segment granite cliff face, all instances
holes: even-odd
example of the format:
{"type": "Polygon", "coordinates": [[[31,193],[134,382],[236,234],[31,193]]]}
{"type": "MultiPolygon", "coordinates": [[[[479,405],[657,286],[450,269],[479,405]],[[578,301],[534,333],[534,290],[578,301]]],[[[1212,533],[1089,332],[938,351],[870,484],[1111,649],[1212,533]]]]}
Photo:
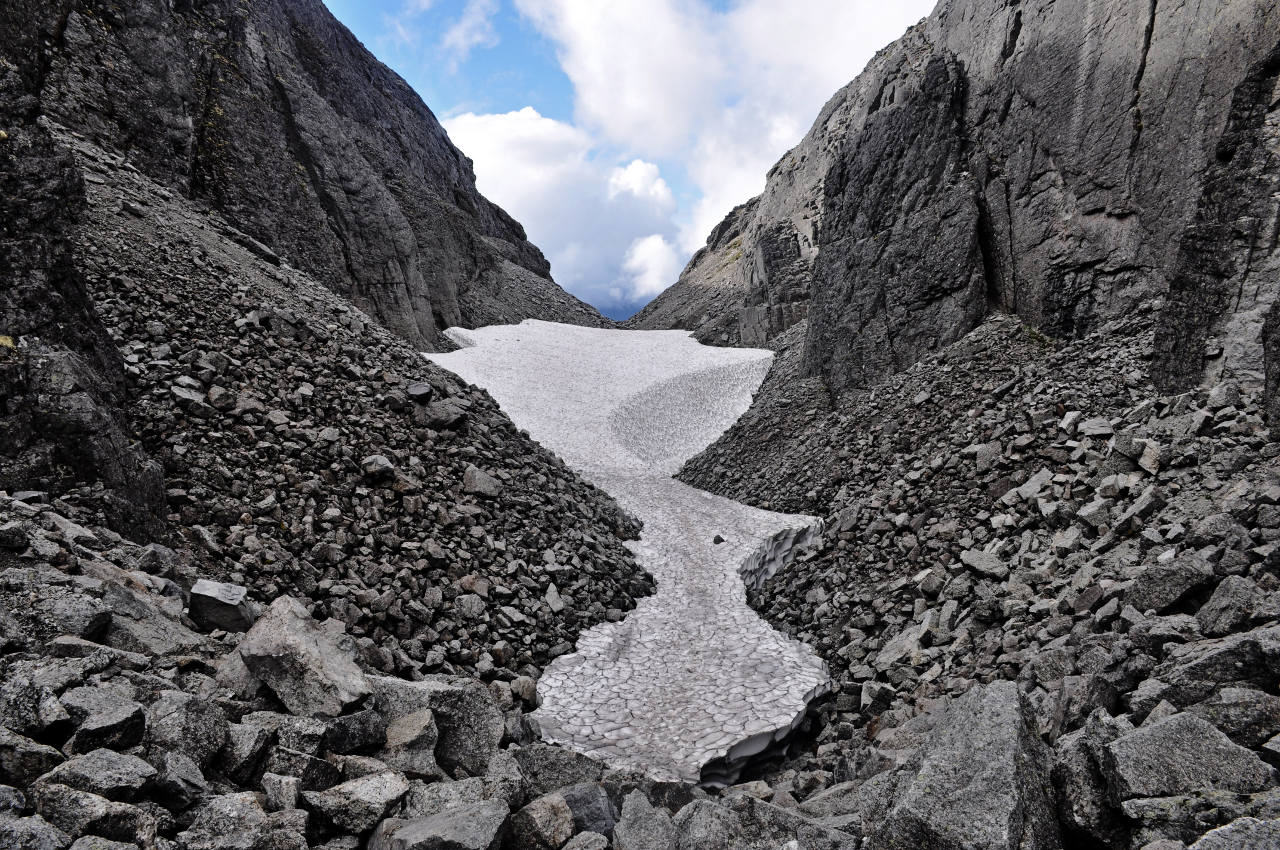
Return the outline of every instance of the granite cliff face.
{"type": "Polygon", "coordinates": [[[68,0],[24,0],[11,6],[17,30],[37,35],[39,77],[33,82],[44,113],[52,120],[122,153],[143,171],[182,194],[208,204],[272,254],[313,275],[420,348],[436,348],[440,328],[534,318],[606,325],[596,311],[559,289],[550,279],[548,263],[517,222],[477,192],[471,163],[451,142],[429,109],[402,79],[381,64],[316,0],[274,0],[256,3],[68,0]]]}
{"type": "Polygon", "coordinates": [[[1011,312],[1053,336],[1077,337],[1143,303],[1169,294],[1154,373],[1164,389],[1193,385],[1205,371],[1261,384],[1264,365],[1263,329],[1274,295],[1275,51],[1280,40],[1280,16],[1267,1],[1235,0],[1179,4],[1155,1],[943,0],[932,15],[878,55],[858,78],[831,100],[805,139],[772,169],[764,195],[732,214],[674,287],[633,321],[633,327],[679,326],[694,330],[704,342],[761,345],[808,315],[803,361],[806,374],[822,376],[837,394],[873,385],[970,331],[990,312],[1011,312]],[[718,235],[730,225],[739,235],[728,242],[718,235]]]}

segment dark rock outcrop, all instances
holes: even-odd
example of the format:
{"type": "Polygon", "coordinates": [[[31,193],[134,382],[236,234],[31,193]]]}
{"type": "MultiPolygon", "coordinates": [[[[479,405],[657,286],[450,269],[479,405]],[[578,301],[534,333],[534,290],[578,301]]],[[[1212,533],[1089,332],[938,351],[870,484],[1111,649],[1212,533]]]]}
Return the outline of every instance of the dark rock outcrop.
{"type": "Polygon", "coordinates": [[[429,109],[402,79],[380,63],[316,0],[275,0],[246,4],[225,0],[194,4],[133,0],[122,4],[88,0],[24,0],[5,13],[39,50],[33,82],[43,112],[55,121],[119,152],[149,176],[222,212],[239,232],[231,235],[275,264],[286,260],[351,300],[421,349],[438,346],[440,328],[536,318],[597,325],[608,324],[593,309],[563,292],[550,280],[548,263],[515,220],[477,193],[471,163],[451,142],[429,109]]]}
{"type": "Polygon", "coordinates": [[[155,528],[163,507],[163,482],[160,468],[132,440],[123,414],[124,376],[122,361],[93,306],[76,262],[73,233],[85,204],[80,174],[68,152],[58,147],[39,120],[35,44],[7,9],[0,30],[0,174],[0,338],[0,478],[9,489],[62,492],[78,484],[104,488],[102,502],[118,525],[129,528],[155,528]]]}
{"type": "Polygon", "coordinates": [[[839,394],[871,386],[967,332],[991,311],[1010,311],[1051,336],[1079,336],[1170,292],[1153,372],[1163,390],[1184,389],[1206,372],[1261,385],[1275,275],[1276,50],[1280,47],[1280,15],[1264,0],[1227,0],[1191,5],[1150,0],[1110,3],[1093,0],[943,0],[932,15],[874,58],[863,73],[829,102],[806,138],[773,168],[764,195],[732,213],[674,287],[634,320],[632,327],[689,327],[706,343],[760,345],[808,315],[802,367],[839,394]]]}

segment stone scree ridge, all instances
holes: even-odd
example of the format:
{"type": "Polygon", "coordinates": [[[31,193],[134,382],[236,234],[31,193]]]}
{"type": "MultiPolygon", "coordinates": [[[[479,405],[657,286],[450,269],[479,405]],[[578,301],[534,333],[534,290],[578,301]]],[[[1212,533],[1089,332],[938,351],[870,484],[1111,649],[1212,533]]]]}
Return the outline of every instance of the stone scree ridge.
{"type": "Polygon", "coordinates": [[[709,444],[746,410],[770,363],[769,351],[703,347],[681,331],[636,332],[590,329],[531,320],[519,324],[447,332],[462,349],[429,358],[488,390],[513,420],[645,523],[641,539],[632,545],[640,563],[656,578],[659,590],[618,623],[603,623],[581,635],[575,652],[561,657],[545,671],[539,685],[542,705],[535,715],[544,738],[621,768],[641,769],[655,778],[719,784],[734,777],[736,765],[792,732],[810,701],[830,688],[827,667],[805,646],[773,630],[746,605],[744,579],[758,584],[819,531],[816,518],[760,510],[692,488],[671,478],[685,460],[709,444]],[[717,762],[710,776],[702,767],[717,762]]]}

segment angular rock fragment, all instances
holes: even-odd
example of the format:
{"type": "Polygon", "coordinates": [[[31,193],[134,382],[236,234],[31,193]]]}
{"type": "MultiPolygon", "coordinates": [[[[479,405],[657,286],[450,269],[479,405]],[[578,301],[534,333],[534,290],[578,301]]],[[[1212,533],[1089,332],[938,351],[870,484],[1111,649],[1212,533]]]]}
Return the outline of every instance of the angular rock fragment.
{"type": "Polygon", "coordinates": [[[872,826],[872,840],[890,846],[924,846],[953,843],[983,850],[1055,850],[1061,846],[1054,815],[1049,777],[1048,752],[1030,727],[1031,715],[1013,682],[1001,682],[975,687],[949,707],[916,759],[903,770],[884,821],[872,826]]]}
{"type": "Polygon", "coordinates": [[[392,818],[382,822],[369,840],[368,850],[495,850],[501,845],[503,827],[510,810],[504,802],[489,800],[462,806],[425,818],[410,820],[392,818]]]}
{"type": "Polygon", "coordinates": [[[238,650],[250,672],[270,688],[292,713],[320,717],[339,716],[347,706],[369,694],[369,684],[354,659],[354,647],[349,638],[332,634],[314,621],[300,603],[291,597],[281,597],[275,601],[240,643],[238,650]]]}
{"type": "Polygon", "coordinates": [[[231,632],[245,632],[253,626],[256,614],[248,597],[248,590],[243,586],[200,579],[191,589],[188,614],[196,625],[207,630],[220,629],[231,632]]]}
{"type": "Polygon", "coordinates": [[[323,791],[304,791],[301,796],[309,809],[320,814],[330,823],[345,831],[361,834],[372,829],[383,820],[389,809],[399,801],[409,789],[409,784],[404,777],[396,773],[382,773],[350,780],[323,791]]]}
{"type": "Polygon", "coordinates": [[[1202,718],[1188,713],[1180,713],[1141,727],[1107,744],[1103,752],[1102,768],[1114,795],[1121,801],[1141,797],[1163,797],[1206,791],[1221,790],[1248,793],[1262,790],[1275,782],[1275,771],[1250,751],[1232,742],[1224,733],[1202,718]]]}

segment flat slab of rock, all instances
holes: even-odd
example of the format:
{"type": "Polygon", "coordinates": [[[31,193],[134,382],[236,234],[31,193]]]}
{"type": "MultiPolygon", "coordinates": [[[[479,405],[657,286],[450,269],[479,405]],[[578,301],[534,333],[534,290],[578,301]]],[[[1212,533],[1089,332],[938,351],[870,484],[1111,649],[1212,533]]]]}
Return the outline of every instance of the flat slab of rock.
{"type": "Polygon", "coordinates": [[[502,840],[502,830],[510,810],[503,801],[489,800],[467,805],[425,818],[411,820],[389,819],[380,824],[369,841],[368,850],[476,850],[497,850],[502,840]]]}
{"type": "Polygon", "coordinates": [[[274,692],[293,714],[320,717],[337,717],[349,705],[371,693],[366,677],[355,661],[354,643],[346,635],[337,635],[321,627],[298,601],[290,597],[281,597],[275,601],[239,644],[239,653],[250,672],[274,692]]]}
{"type": "Polygon", "coordinates": [[[84,755],[77,756],[59,765],[40,778],[39,782],[60,784],[120,802],[133,802],[142,797],[144,788],[153,780],[158,771],[147,762],[128,754],[99,749],[84,755]]]}
{"type": "Polygon", "coordinates": [[[1104,751],[1102,768],[1115,795],[1121,800],[1145,797],[1165,797],[1215,790],[1249,793],[1260,791],[1276,783],[1275,771],[1251,751],[1232,742],[1223,732],[1201,717],[1188,713],[1179,713],[1139,728],[1109,743],[1104,751]]]}

